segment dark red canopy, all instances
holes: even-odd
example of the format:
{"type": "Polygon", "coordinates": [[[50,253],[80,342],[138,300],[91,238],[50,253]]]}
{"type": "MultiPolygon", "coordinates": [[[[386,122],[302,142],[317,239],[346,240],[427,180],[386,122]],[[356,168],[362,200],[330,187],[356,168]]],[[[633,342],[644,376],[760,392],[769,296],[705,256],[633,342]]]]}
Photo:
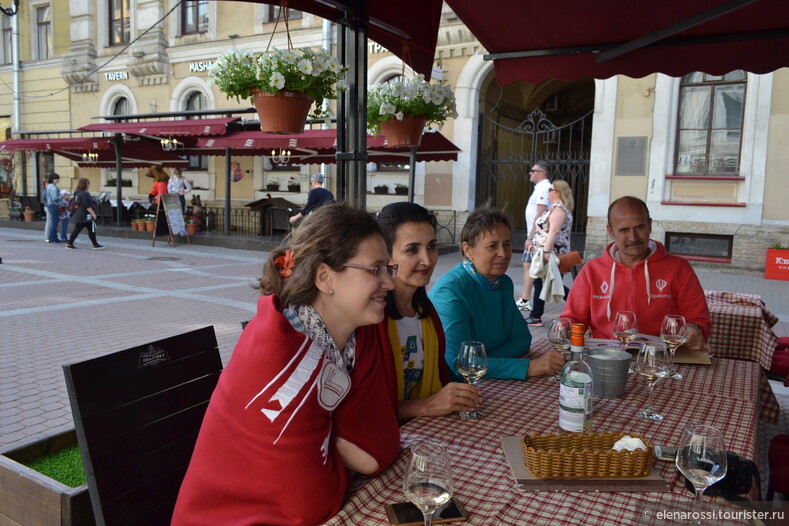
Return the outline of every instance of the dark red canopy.
{"type": "MultiPolygon", "coordinates": [[[[367,30],[367,36],[401,58],[415,70],[429,79],[432,73],[438,30],[441,14],[442,0],[365,0],[369,19],[367,30]]],[[[322,18],[336,22],[345,16],[346,6],[362,2],[358,0],[288,0],[288,7],[314,14],[322,18]]],[[[280,0],[245,0],[250,2],[278,5],[280,0]]],[[[277,30],[285,32],[281,23],[277,30]]]]}
{"type": "Polygon", "coordinates": [[[619,74],[638,78],[658,71],[677,77],[693,71],[721,74],[740,68],[755,73],[766,73],[789,65],[789,3],[785,0],[686,0],[682,1],[584,0],[489,0],[485,1],[447,0],[448,4],[495,59],[496,78],[499,84],[506,85],[516,81],[538,82],[550,78],[569,80],[581,77],[606,78],[619,74]]]}
{"type": "Polygon", "coordinates": [[[15,151],[55,151],[62,150],[86,152],[94,150],[105,150],[111,148],[111,139],[99,137],[84,137],[74,138],[71,137],[67,138],[25,139],[12,139],[0,143],[0,150],[15,151]]]}
{"type": "Polygon", "coordinates": [[[158,137],[185,136],[220,135],[226,133],[228,124],[239,120],[239,118],[215,118],[213,119],[177,120],[161,121],[119,122],[96,123],[79,128],[83,131],[120,133],[158,137]]]}

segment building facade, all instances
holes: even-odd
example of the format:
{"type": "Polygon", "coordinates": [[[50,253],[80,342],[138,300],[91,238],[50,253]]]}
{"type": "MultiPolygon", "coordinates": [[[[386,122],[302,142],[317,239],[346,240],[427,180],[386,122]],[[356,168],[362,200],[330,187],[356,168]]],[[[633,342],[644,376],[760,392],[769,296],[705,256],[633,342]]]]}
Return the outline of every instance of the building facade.
{"type": "MultiPolygon", "coordinates": [[[[653,237],[667,244],[672,251],[716,268],[757,271],[764,268],[765,249],[779,242],[789,247],[789,185],[782,169],[787,160],[784,145],[789,129],[789,69],[760,76],[737,70],[719,78],[697,72],[678,79],[656,73],[637,80],[622,76],[603,80],[587,79],[497,85],[492,62],[483,60],[484,49],[447,6],[443,7],[433,77],[454,87],[459,117],[440,130],[462,150],[456,162],[417,163],[414,199],[446,217],[452,234],[458,233],[469,210],[485,202],[505,208],[514,218],[516,248],[524,236],[523,209],[531,191],[527,171],[536,160],[547,160],[555,177],[567,180],[574,190],[576,204],[574,234],[589,258],[600,253],[607,241],[605,226],[608,203],[622,195],[635,195],[647,201],[653,217],[653,237]]],[[[23,0],[17,17],[3,17],[0,81],[0,125],[11,134],[75,129],[113,115],[176,113],[188,110],[237,110],[250,107],[248,101],[229,100],[208,82],[208,68],[221,53],[231,48],[261,51],[267,46],[286,48],[287,37],[275,6],[245,2],[146,0],[23,0]]],[[[236,207],[265,196],[270,183],[297,181],[304,191],[284,196],[296,202],[304,202],[310,173],[321,168],[331,189],[335,189],[334,166],[297,166],[274,163],[267,157],[234,157],[243,175],[232,183],[230,200],[236,207]]],[[[55,169],[62,176],[61,187],[75,186],[77,177],[90,177],[94,191],[109,190],[116,173],[102,169],[81,167],[52,153],[17,157],[16,190],[34,194],[43,175],[55,169]]],[[[225,160],[221,157],[191,157],[188,175],[205,204],[225,200],[225,160]]],[[[336,47],[336,26],[310,14],[291,11],[288,24],[293,47],[336,47]]],[[[368,84],[412,74],[402,62],[375,42],[368,43],[368,84]]],[[[368,164],[367,188],[408,182],[407,164],[368,164]]],[[[145,197],[150,185],[142,170],[126,170],[124,195],[145,197]]],[[[401,198],[370,193],[366,196],[369,210],[401,198]]]]}

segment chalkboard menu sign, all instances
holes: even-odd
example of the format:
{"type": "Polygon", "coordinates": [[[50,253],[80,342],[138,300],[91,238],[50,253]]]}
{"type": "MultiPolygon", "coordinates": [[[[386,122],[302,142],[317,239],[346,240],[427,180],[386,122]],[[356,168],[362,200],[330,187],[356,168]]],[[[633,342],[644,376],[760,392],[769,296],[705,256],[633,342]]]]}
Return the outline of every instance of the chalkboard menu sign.
{"type": "MultiPolygon", "coordinates": [[[[159,208],[161,208],[164,214],[169,232],[169,236],[168,243],[175,245],[175,235],[185,236],[190,245],[191,241],[185,227],[185,223],[180,201],[178,194],[162,194],[157,209],[157,224],[161,216],[159,208]]],[[[155,244],[157,228],[153,238],[154,245],[155,244]]]]}

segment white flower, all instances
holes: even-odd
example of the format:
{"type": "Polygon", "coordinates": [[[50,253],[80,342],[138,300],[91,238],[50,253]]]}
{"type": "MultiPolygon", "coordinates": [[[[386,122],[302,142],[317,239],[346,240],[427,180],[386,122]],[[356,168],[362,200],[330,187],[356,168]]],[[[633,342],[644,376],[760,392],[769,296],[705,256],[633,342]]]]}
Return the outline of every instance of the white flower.
{"type": "Polygon", "coordinates": [[[277,89],[283,89],[285,82],[285,78],[283,74],[278,72],[274,72],[271,76],[270,81],[271,86],[277,89]]]}
{"type": "Polygon", "coordinates": [[[402,121],[404,117],[404,116],[403,112],[397,112],[395,115],[396,119],[400,121],[402,121]]]}
{"type": "Polygon", "coordinates": [[[383,115],[390,114],[394,114],[396,110],[394,105],[390,103],[383,103],[380,107],[379,112],[383,115]]]}
{"type": "Polygon", "coordinates": [[[311,74],[313,71],[313,63],[306,59],[301,59],[297,65],[298,70],[304,74],[311,74]]]}

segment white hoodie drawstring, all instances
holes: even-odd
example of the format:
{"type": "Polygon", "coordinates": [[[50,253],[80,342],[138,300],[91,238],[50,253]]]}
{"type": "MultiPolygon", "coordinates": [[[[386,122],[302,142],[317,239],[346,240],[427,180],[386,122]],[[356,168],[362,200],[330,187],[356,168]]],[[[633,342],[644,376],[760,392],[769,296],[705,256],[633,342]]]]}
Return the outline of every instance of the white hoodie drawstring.
{"type": "Polygon", "coordinates": [[[610,290],[609,301],[607,305],[607,318],[610,322],[611,316],[611,309],[610,307],[612,300],[614,292],[614,287],[616,267],[616,260],[614,259],[611,269],[610,280],[610,290]]]}
{"type": "Polygon", "coordinates": [[[644,259],[644,266],[645,280],[646,290],[648,301],[648,305],[651,305],[651,297],[650,288],[649,283],[650,285],[650,279],[648,267],[648,259],[644,259]]]}

